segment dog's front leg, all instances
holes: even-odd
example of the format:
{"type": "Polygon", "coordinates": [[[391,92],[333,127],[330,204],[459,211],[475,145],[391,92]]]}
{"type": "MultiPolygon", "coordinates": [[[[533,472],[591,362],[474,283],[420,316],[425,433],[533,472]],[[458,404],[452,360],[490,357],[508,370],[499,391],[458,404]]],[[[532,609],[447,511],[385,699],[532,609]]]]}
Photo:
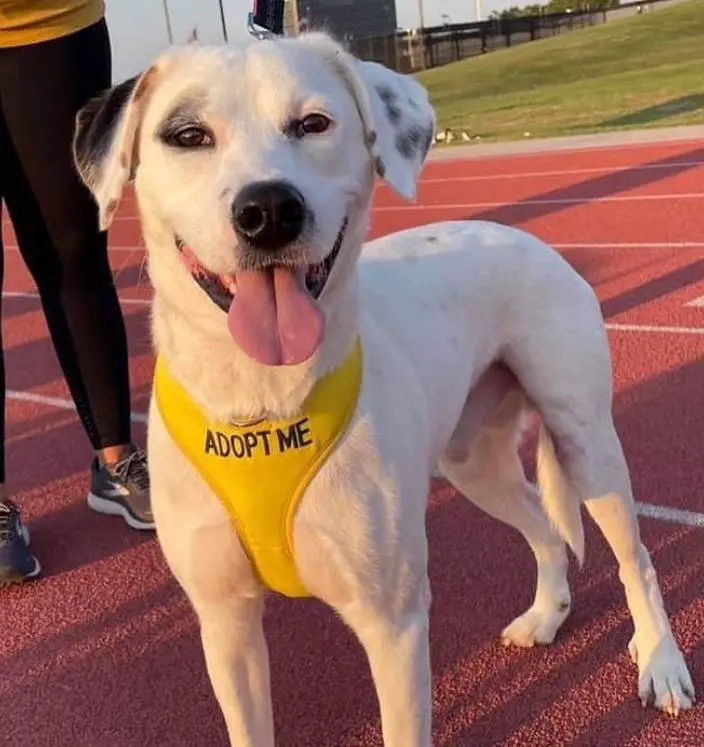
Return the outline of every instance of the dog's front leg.
{"type": "Polygon", "coordinates": [[[354,631],[366,651],[380,707],[384,747],[431,747],[431,676],[429,650],[429,591],[419,595],[418,603],[400,614],[386,609],[357,604],[352,608],[340,610],[341,615],[354,631]]]}
{"type": "Polygon", "coordinates": [[[200,621],[202,642],[210,681],[225,720],[231,745],[238,747],[274,747],[274,737],[270,685],[269,658],[262,625],[263,599],[233,598],[204,606],[200,605],[197,611],[200,621]]]}

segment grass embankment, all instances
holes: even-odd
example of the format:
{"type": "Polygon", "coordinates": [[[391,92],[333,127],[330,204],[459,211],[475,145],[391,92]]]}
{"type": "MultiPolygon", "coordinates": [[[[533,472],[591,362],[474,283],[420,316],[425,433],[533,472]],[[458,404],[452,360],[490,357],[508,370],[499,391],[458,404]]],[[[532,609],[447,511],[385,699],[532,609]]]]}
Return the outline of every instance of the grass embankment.
{"type": "Polygon", "coordinates": [[[704,0],[691,0],[678,5],[498,51],[421,73],[417,77],[428,89],[437,112],[439,128],[465,129],[486,141],[523,138],[527,132],[532,137],[593,133],[613,130],[704,123],[704,0]]]}

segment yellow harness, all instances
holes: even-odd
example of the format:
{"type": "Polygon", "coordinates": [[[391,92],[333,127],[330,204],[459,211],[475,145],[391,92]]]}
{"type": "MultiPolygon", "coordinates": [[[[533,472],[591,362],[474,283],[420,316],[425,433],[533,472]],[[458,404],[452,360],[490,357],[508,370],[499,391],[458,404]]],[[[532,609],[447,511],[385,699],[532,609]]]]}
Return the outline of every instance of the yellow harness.
{"type": "Polygon", "coordinates": [[[163,421],[172,439],[209,485],[227,510],[242,543],[262,583],[270,589],[290,597],[306,597],[310,595],[298,576],[293,555],[292,528],[297,508],[306,488],[348,426],[357,405],[362,379],[362,343],[358,340],[341,365],[317,383],[299,415],[294,418],[272,421],[266,419],[253,424],[237,425],[209,422],[180,385],[168,372],[163,361],[157,358],[154,380],[155,399],[163,421]]]}

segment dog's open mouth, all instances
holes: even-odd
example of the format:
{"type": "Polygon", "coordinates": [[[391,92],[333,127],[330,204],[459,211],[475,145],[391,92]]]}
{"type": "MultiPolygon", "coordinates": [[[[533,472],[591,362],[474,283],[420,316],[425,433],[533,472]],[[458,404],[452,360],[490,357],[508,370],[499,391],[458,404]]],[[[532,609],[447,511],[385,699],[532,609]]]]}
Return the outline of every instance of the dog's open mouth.
{"type": "Polygon", "coordinates": [[[193,278],[215,304],[228,315],[228,327],[234,339],[248,356],[265,365],[297,365],[309,359],[320,344],[324,326],[323,314],[317,302],[327,283],[342,245],[347,225],[346,218],[331,250],[321,262],[314,265],[296,267],[279,265],[242,270],[230,275],[218,275],[208,270],[180,238],[176,238],[176,245],[186,266],[193,278]]]}

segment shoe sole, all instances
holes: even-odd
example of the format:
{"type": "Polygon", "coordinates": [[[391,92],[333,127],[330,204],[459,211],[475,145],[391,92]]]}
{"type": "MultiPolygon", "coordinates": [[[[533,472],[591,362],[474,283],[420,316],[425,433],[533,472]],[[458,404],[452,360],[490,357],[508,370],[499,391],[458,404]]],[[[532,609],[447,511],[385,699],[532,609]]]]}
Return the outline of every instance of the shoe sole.
{"type": "MultiPolygon", "coordinates": [[[[34,561],[35,566],[31,573],[10,575],[0,579],[0,588],[5,588],[12,585],[19,584],[36,579],[41,573],[41,566],[38,560],[35,556],[32,556],[34,561]]],[[[28,529],[25,524],[21,524],[21,532],[28,547],[30,543],[30,534],[28,529]]]]}
{"type": "Polygon", "coordinates": [[[147,531],[156,529],[154,522],[146,522],[137,518],[123,505],[112,500],[105,499],[91,492],[86,499],[89,507],[96,512],[104,515],[117,516],[122,517],[129,527],[136,530],[147,531]]]}

